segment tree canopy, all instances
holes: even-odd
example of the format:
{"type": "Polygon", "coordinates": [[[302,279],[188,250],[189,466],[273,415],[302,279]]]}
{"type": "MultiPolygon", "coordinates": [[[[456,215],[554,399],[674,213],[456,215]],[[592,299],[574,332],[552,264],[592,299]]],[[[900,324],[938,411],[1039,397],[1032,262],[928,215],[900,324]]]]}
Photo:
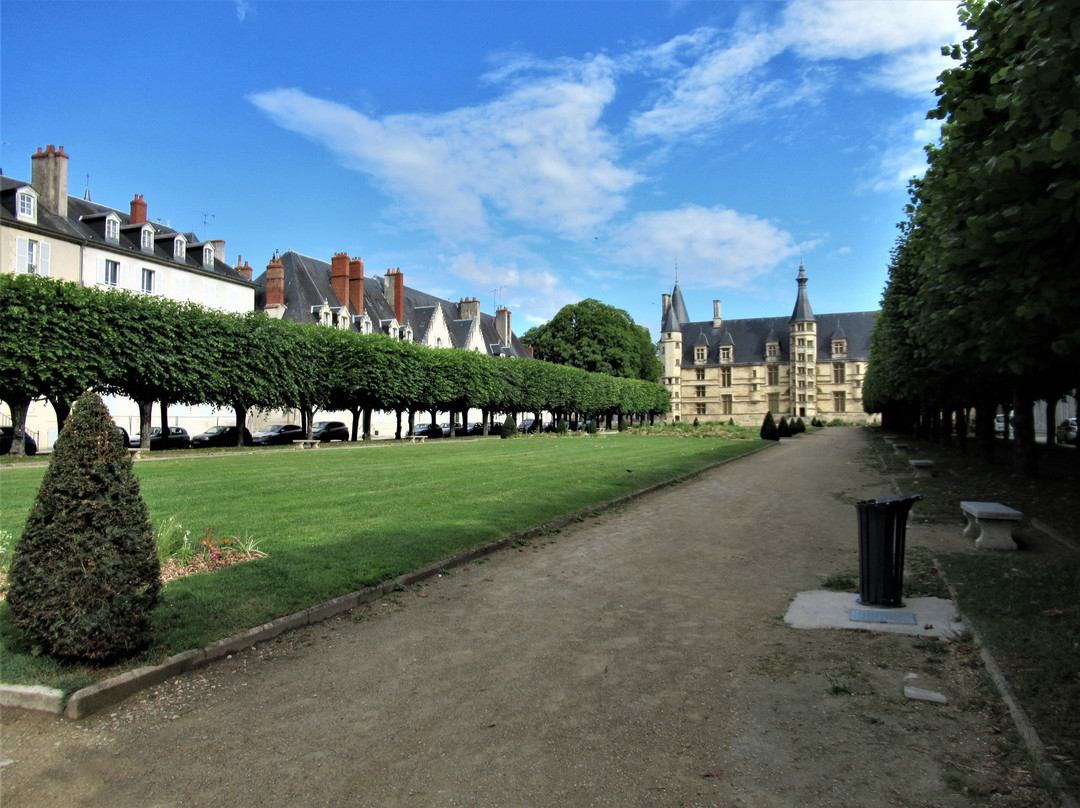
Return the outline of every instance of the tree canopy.
{"type": "Polygon", "coordinates": [[[655,382],[660,379],[662,367],[657,357],[656,348],[647,329],[636,324],[628,313],[594,299],[585,299],[578,303],[565,306],[546,324],[531,329],[522,336],[522,341],[532,346],[536,358],[607,375],[655,382]]]}

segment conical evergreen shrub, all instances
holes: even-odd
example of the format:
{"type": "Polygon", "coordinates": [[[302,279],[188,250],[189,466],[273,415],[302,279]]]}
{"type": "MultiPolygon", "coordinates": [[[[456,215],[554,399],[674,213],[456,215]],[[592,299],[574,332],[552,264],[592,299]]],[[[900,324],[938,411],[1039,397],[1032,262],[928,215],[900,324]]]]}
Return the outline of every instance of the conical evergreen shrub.
{"type": "Polygon", "coordinates": [[[500,430],[500,437],[504,439],[514,437],[517,435],[517,425],[513,415],[507,415],[500,430]]]}
{"type": "Polygon", "coordinates": [[[779,432],[771,411],[766,413],[760,432],[761,439],[778,441],[780,438],[779,432]]]}
{"type": "Polygon", "coordinates": [[[795,420],[792,429],[793,433],[796,434],[805,433],[806,429],[806,425],[801,417],[800,417],[795,420]]]}
{"type": "Polygon", "coordinates": [[[149,644],[151,628],[149,614],[160,598],[160,567],[147,506],[143,501],[127,447],[98,394],[86,393],[76,401],[56,444],[23,533],[15,547],[9,573],[8,605],[12,624],[29,644],[55,657],[102,661],[134,655],[149,644]]]}
{"type": "Polygon", "coordinates": [[[792,432],[791,427],[785,415],[783,416],[778,425],[778,433],[781,438],[792,436],[792,432]]]}

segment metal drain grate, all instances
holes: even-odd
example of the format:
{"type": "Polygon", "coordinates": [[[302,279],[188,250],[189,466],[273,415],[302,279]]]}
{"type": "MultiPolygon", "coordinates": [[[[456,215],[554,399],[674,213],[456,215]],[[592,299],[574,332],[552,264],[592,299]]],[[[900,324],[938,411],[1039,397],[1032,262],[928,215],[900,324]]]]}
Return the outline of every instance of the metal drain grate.
{"type": "Polygon", "coordinates": [[[908,612],[897,612],[881,610],[859,609],[852,609],[850,612],[850,620],[858,622],[889,623],[897,624],[916,625],[916,619],[914,613],[908,612]]]}

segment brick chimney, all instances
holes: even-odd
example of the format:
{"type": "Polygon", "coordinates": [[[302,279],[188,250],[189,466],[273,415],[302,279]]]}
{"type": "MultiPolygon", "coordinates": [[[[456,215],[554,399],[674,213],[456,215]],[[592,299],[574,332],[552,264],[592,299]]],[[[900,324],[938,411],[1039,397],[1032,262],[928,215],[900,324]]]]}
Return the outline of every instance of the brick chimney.
{"type": "Polygon", "coordinates": [[[393,309],[396,320],[400,324],[404,324],[404,280],[400,268],[387,269],[384,290],[388,302],[393,309]]]}
{"type": "Polygon", "coordinates": [[[222,239],[216,239],[208,241],[214,248],[215,261],[219,260],[225,263],[225,241],[222,239]]]}
{"type": "Polygon", "coordinates": [[[133,199],[130,204],[130,224],[135,225],[142,224],[147,221],[147,206],[141,194],[135,194],[133,199]]]}
{"type": "Polygon", "coordinates": [[[719,328],[722,326],[721,307],[721,300],[714,300],[713,303],[714,307],[713,326],[715,328],[719,328]]]}
{"type": "Polygon", "coordinates": [[[510,345],[512,336],[511,325],[511,311],[505,307],[499,307],[496,312],[495,318],[497,331],[502,345],[510,345]]]}
{"type": "Polygon", "coordinates": [[[478,319],[480,314],[480,306],[478,298],[474,297],[470,299],[467,298],[460,301],[459,308],[461,319],[470,320],[478,319]]]}
{"type": "Polygon", "coordinates": [[[242,256],[238,255],[237,265],[235,266],[235,270],[248,281],[252,280],[253,269],[248,262],[242,262],[242,256]]]}
{"type": "Polygon", "coordinates": [[[331,263],[331,284],[339,305],[347,306],[349,301],[350,272],[349,255],[343,251],[333,255],[331,263]]]}
{"type": "Polygon", "coordinates": [[[38,193],[44,208],[55,215],[68,217],[68,155],[64,153],[62,145],[57,151],[51,143],[44,151],[40,147],[32,157],[32,186],[38,193]]]}
{"type": "Polygon", "coordinates": [[[284,312],[285,307],[284,300],[284,267],[279,257],[275,255],[268,265],[266,271],[266,300],[264,308],[272,316],[280,317],[284,312]]]}
{"type": "Polygon", "coordinates": [[[358,257],[349,260],[349,287],[348,304],[351,305],[353,310],[356,315],[363,315],[364,311],[364,265],[362,259],[358,257]]]}

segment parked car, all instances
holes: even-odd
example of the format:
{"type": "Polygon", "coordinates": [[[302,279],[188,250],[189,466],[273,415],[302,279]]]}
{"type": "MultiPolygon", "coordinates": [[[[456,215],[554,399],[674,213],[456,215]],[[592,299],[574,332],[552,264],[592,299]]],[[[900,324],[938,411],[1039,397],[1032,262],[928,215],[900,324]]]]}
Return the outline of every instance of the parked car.
{"type": "MultiPolygon", "coordinates": [[[[150,450],[176,449],[188,449],[191,444],[191,439],[185,428],[175,427],[169,427],[167,434],[159,427],[152,427],[150,434],[150,450]]],[[[129,438],[127,445],[131,448],[139,448],[141,444],[141,434],[137,433],[129,438]]]]}
{"type": "MultiPolygon", "coordinates": [[[[218,425],[210,428],[204,433],[196,435],[191,438],[191,448],[219,447],[237,447],[237,426],[218,425]]],[[[253,445],[253,438],[246,426],[243,430],[243,445],[248,446],[253,445]]]]}
{"type": "Polygon", "coordinates": [[[422,436],[434,438],[440,438],[444,436],[443,428],[437,424],[431,423],[429,424],[416,424],[413,429],[409,434],[411,436],[422,436]]]}
{"type": "MultiPolygon", "coordinates": [[[[440,424],[442,431],[443,437],[449,437],[451,433],[451,425],[448,421],[440,424]]],[[[460,436],[465,434],[465,429],[460,423],[455,421],[454,424],[454,432],[455,436],[460,436]]]]}
{"type": "Polygon", "coordinates": [[[130,447],[130,440],[128,432],[122,427],[118,426],[114,424],[115,428],[121,433],[123,445],[126,447],[130,447]]]}
{"type": "MultiPolygon", "coordinates": [[[[0,455],[9,454],[14,442],[14,426],[4,426],[0,428],[0,455]]],[[[24,438],[24,451],[27,456],[31,456],[36,454],[38,448],[35,440],[27,433],[24,438]]]]}
{"type": "MultiPolygon", "coordinates": [[[[998,414],[995,418],[995,432],[1002,435],[1005,431],[1006,416],[1003,414],[998,414]]],[[[1011,430],[1013,422],[1013,418],[1010,414],[1008,421],[1010,429],[1011,430]]]]}
{"type": "Polygon", "coordinates": [[[1058,443],[1070,443],[1076,445],[1078,433],[1077,421],[1076,417],[1064,419],[1056,428],[1055,439],[1058,443]]]}
{"type": "Polygon", "coordinates": [[[254,433],[253,438],[254,442],[259,445],[268,445],[291,444],[293,440],[304,438],[303,429],[297,424],[278,424],[254,433]]]}
{"type": "Polygon", "coordinates": [[[483,436],[484,422],[469,422],[467,426],[466,434],[472,436],[483,436]]]}
{"type": "Polygon", "coordinates": [[[350,437],[349,429],[343,422],[333,421],[314,422],[312,429],[312,438],[323,442],[327,442],[335,440],[348,441],[350,437]]]}
{"type": "Polygon", "coordinates": [[[535,419],[530,418],[528,419],[523,419],[518,425],[518,431],[524,433],[528,432],[533,431],[533,426],[535,423],[535,419]]]}

